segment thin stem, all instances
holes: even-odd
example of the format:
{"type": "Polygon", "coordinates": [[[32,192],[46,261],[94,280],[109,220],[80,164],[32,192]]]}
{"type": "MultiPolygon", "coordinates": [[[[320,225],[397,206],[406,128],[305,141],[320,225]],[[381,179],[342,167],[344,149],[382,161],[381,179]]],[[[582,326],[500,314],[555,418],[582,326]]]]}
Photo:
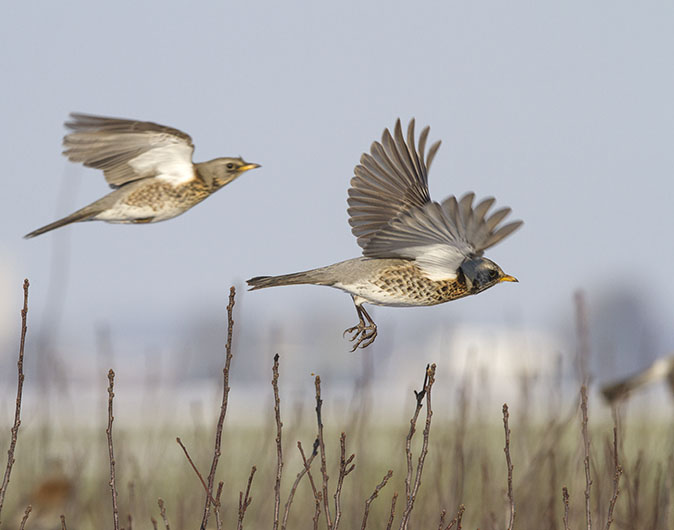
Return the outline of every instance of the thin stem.
{"type": "Polygon", "coordinates": [[[165,527],[166,530],[170,530],[170,527],[169,522],[167,516],[165,504],[163,499],[159,497],[158,501],[158,505],[160,509],[160,514],[164,523],[165,527]]]}
{"type": "Polygon", "coordinates": [[[317,488],[313,479],[310,469],[311,464],[317,455],[319,444],[319,438],[317,437],[313,445],[313,450],[309,459],[307,460],[304,453],[301,442],[298,441],[297,445],[303,461],[304,467],[308,476],[315,500],[315,510],[313,520],[313,526],[315,530],[318,528],[318,522],[321,511],[322,494],[317,488]]]}
{"type": "Polygon", "coordinates": [[[508,422],[509,418],[509,412],[507,404],[504,404],[502,409],[503,413],[503,420],[505,435],[505,445],[504,450],[506,458],[507,470],[507,495],[509,503],[510,511],[508,526],[508,530],[512,530],[515,516],[515,506],[512,488],[512,477],[513,467],[510,452],[510,431],[508,422]]]}
{"type": "Polygon", "coordinates": [[[8,459],[2,483],[0,487],[0,514],[1,514],[7,489],[9,482],[12,469],[15,459],[14,454],[17,442],[19,428],[21,423],[20,415],[21,415],[22,392],[24,380],[23,366],[25,345],[25,341],[27,330],[28,297],[29,283],[28,279],[24,279],[23,286],[24,299],[23,300],[23,307],[21,311],[21,321],[20,344],[17,366],[18,376],[14,423],[11,429],[11,439],[8,451],[8,459]]]}
{"type": "Polygon", "coordinates": [[[395,513],[395,509],[398,496],[398,492],[394,492],[391,503],[391,507],[389,517],[387,524],[386,530],[391,530],[394,521],[395,513]]]}
{"type": "MultiPolygon", "coordinates": [[[[426,400],[426,420],[423,435],[422,448],[418,460],[414,483],[408,497],[407,504],[401,521],[400,530],[406,530],[408,527],[409,520],[420,485],[423,468],[428,448],[432,415],[431,398],[431,390],[435,380],[436,365],[432,364],[426,371],[423,390],[420,393],[416,393],[417,399],[417,405],[411,426],[407,441],[406,450],[408,450],[408,462],[411,457],[411,451],[409,451],[409,446],[411,442],[411,436],[414,432],[416,419],[418,415],[420,408],[419,404],[425,394],[426,400]]],[[[406,490],[410,484],[406,479],[406,490]]],[[[410,474],[410,470],[408,466],[408,478],[410,474]]]]}
{"type": "Polygon", "coordinates": [[[110,478],[109,485],[111,490],[113,514],[113,524],[114,530],[119,530],[119,515],[117,499],[117,494],[115,474],[115,463],[112,433],[112,428],[114,419],[113,412],[114,384],[115,373],[111,368],[108,373],[109,386],[108,387],[108,423],[106,431],[109,454],[110,470],[110,478]]]}
{"type": "Polygon", "coordinates": [[[216,500],[211,496],[207,486],[202,475],[197,468],[189,454],[187,449],[178,436],[176,440],[179,445],[182,449],[188,461],[193,469],[197,475],[206,493],[211,499],[211,503],[217,505],[216,500]]]}
{"type": "Polygon", "coordinates": [[[613,513],[618,496],[620,492],[619,485],[620,478],[623,472],[622,466],[618,463],[618,444],[617,425],[613,430],[613,461],[614,467],[613,490],[612,496],[609,504],[607,521],[605,526],[605,530],[609,530],[613,521],[613,513]]]}
{"type": "Polygon", "coordinates": [[[217,494],[215,500],[215,506],[214,513],[216,521],[216,530],[222,530],[222,524],[220,512],[221,502],[221,497],[222,491],[224,484],[222,480],[218,484],[217,494]]]}
{"type": "Polygon", "coordinates": [[[323,427],[321,410],[322,406],[320,383],[320,376],[315,376],[316,400],[316,411],[318,427],[318,436],[321,460],[322,488],[322,496],[327,526],[328,530],[333,530],[328,499],[328,482],[329,478],[327,471],[325,449],[323,434],[323,427]]]}
{"type": "Polygon", "coordinates": [[[566,486],[562,487],[564,511],[563,518],[564,530],[569,530],[569,494],[568,490],[566,486]]]}
{"type": "Polygon", "coordinates": [[[586,482],[585,493],[585,512],[586,516],[587,530],[592,530],[590,494],[592,481],[590,471],[590,441],[588,431],[588,406],[587,387],[583,384],[581,387],[581,404],[582,420],[581,427],[583,440],[584,456],[585,482],[586,482]]]}
{"type": "MultiPolygon", "coordinates": [[[[286,530],[287,522],[291,506],[298,487],[301,480],[309,471],[311,464],[316,456],[316,452],[312,453],[308,460],[305,458],[300,441],[296,442],[303,459],[304,463],[302,470],[298,473],[292,486],[285,506],[283,518],[281,524],[281,530],[286,530]]],[[[316,499],[316,491],[315,486],[313,483],[313,479],[311,479],[313,493],[316,499]]]]}
{"type": "Polygon", "coordinates": [[[237,530],[243,530],[243,520],[245,516],[246,510],[253,500],[250,496],[250,491],[253,478],[257,469],[256,466],[252,466],[250,474],[248,480],[245,495],[241,491],[239,498],[239,504],[238,515],[237,530]]]}
{"type": "Polygon", "coordinates": [[[277,352],[274,357],[272,384],[274,396],[274,410],[277,434],[276,439],[277,464],[274,491],[274,516],[273,529],[277,530],[279,525],[280,507],[280,493],[282,474],[283,463],[282,446],[282,424],[280,416],[280,400],[278,383],[279,377],[279,356],[277,352]]]}
{"type": "Polygon", "coordinates": [[[453,520],[443,529],[446,530],[451,530],[456,524],[458,530],[462,529],[461,528],[461,523],[463,514],[465,510],[465,507],[462,503],[459,507],[457,514],[453,520]]]}
{"type": "Polygon", "coordinates": [[[32,510],[32,505],[28,505],[25,510],[20,525],[19,530],[24,530],[25,526],[25,525],[32,510]]]}
{"type": "Polygon", "coordinates": [[[340,436],[340,462],[337,486],[334,496],[335,508],[335,513],[334,530],[337,530],[340,522],[342,513],[341,504],[341,493],[345,477],[355,468],[355,464],[351,464],[356,454],[351,454],[347,459],[345,455],[346,451],[345,445],[346,443],[346,435],[343,431],[340,436]]]}
{"type": "Polygon", "coordinates": [[[234,322],[233,319],[233,310],[235,303],[235,288],[230,286],[229,301],[227,308],[227,314],[228,328],[226,346],[225,344],[226,355],[225,364],[223,370],[223,393],[220,413],[216,429],[214,452],[210,471],[208,477],[208,488],[204,506],[204,510],[200,530],[206,530],[210,512],[211,501],[218,461],[221,454],[221,446],[222,432],[228,403],[230,366],[232,357],[232,339],[234,322]]]}
{"type": "Polygon", "coordinates": [[[376,499],[379,493],[386,485],[393,473],[393,471],[389,469],[387,473],[382,480],[375,488],[375,489],[368,499],[365,502],[365,509],[363,518],[361,526],[361,530],[365,530],[369,513],[371,503],[376,499]]]}

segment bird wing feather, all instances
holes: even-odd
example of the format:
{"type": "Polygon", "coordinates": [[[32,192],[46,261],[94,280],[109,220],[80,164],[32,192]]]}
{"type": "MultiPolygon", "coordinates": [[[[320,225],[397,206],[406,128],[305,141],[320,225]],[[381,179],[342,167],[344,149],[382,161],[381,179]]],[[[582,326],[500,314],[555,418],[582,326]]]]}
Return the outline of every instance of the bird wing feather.
{"type": "Polygon", "coordinates": [[[73,131],[63,138],[64,153],[72,162],[82,162],[85,166],[103,170],[107,182],[114,189],[130,182],[150,177],[157,177],[175,185],[190,181],[195,177],[192,156],[194,148],[191,137],[182,131],[154,123],[73,113],[66,127],[73,131]]]}
{"type": "Polygon", "coordinates": [[[410,122],[406,142],[398,119],[392,136],[386,129],[380,142],[373,143],[370,154],[364,154],[356,168],[349,195],[349,221],[365,256],[375,258],[405,258],[415,260],[427,277],[433,280],[452,279],[456,277],[458,268],[466,257],[481,256],[484,250],[494,245],[521,226],[521,220],[499,225],[510,212],[510,208],[503,208],[488,215],[490,209],[495,202],[495,198],[485,198],[473,207],[475,193],[468,193],[458,200],[453,195],[439,203],[430,200],[427,181],[428,168],[441,142],[434,143],[424,161],[424,154],[429,128],[422,130],[417,148],[414,141],[414,119],[410,122]]]}

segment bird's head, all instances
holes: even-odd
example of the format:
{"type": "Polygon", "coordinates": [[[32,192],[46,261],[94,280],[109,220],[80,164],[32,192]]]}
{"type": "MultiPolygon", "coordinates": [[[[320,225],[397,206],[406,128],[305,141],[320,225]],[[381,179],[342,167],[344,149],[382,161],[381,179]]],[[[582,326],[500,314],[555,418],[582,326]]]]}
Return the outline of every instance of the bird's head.
{"type": "Polygon", "coordinates": [[[255,163],[248,163],[240,157],[235,158],[224,157],[211,160],[198,165],[198,170],[203,179],[209,184],[219,188],[231,182],[246,171],[260,167],[260,165],[255,163]]]}
{"type": "Polygon", "coordinates": [[[484,257],[473,257],[465,260],[460,266],[460,270],[463,274],[468,289],[471,294],[476,294],[500,282],[519,282],[515,277],[505,274],[501,268],[494,262],[484,257]]]}

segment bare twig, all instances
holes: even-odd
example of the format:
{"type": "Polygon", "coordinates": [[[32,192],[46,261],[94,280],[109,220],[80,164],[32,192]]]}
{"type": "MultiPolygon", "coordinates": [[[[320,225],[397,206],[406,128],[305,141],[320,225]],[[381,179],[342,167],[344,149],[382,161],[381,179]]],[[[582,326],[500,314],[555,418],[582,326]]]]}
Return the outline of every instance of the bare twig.
{"type": "Polygon", "coordinates": [[[391,477],[394,472],[389,469],[387,473],[382,480],[375,488],[373,492],[370,496],[365,502],[365,509],[363,519],[361,526],[361,530],[365,530],[369,514],[370,506],[379,493],[386,485],[388,481],[391,477]]]}
{"type": "Polygon", "coordinates": [[[28,505],[25,510],[20,525],[19,530],[24,530],[25,526],[25,525],[32,510],[32,505],[28,505]]]}
{"type": "Polygon", "coordinates": [[[465,510],[465,505],[461,504],[458,509],[457,514],[453,520],[443,529],[446,530],[451,530],[456,524],[458,530],[462,529],[461,528],[461,523],[463,514],[465,510]]]}
{"type": "Polygon", "coordinates": [[[282,424],[280,416],[280,400],[278,384],[279,376],[279,354],[277,353],[274,357],[272,383],[274,398],[274,410],[277,432],[276,439],[277,461],[276,476],[274,490],[274,516],[273,529],[277,530],[279,525],[280,507],[280,493],[282,474],[283,463],[282,448],[282,424]]]}
{"type": "Polygon", "coordinates": [[[346,476],[355,468],[355,464],[351,464],[356,454],[351,454],[347,459],[345,455],[346,451],[345,447],[346,439],[346,435],[343,431],[340,436],[340,462],[337,486],[334,496],[335,508],[335,513],[334,530],[337,530],[341,519],[341,491],[343,486],[343,482],[346,476]]]}
{"type": "Polygon", "coordinates": [[[395,513],[395,509],[398,496],[398,492],[394,492],[391,503],[391,507],[387,524],[386,530],[391,530],[394,521],[395,513]]]}
{"type": "Polygon", "coordinates": [[[110,466],[110,478],[109,485],[111,490],[113,514],[113,522],[114,530],[119,530],[119,514],[117,500],[117,494],[115,478],[115,462],[113,446],[112,431],[112,427],[114,419],[113,412],[114,384],[115,373],[111,368],[108,373],[109,386],[108,387],[108,423],[106,431],[108,445],[110,466]]]}
{"type": "Polygon", "coordinates": [[[585,300],[585,296],[583,291],[576,291],[574,298],[576,309],[576,324],[578,340],[578,349],[577,360],[580,379],[582,385],[588,385],[590,380],[589,367],[590,346],[589,343],[589,330],[587,308],[585,300]]]}
{"type": "Polygon", "coordinates": [[[14,454],[17,442],[18,433],[21,422],[20,416],[21,412],[22,392],[24,380],[23,365],[25,345],[25,341],[27,330],[28,296],[29,283],[28,279],[24,279],[23,286],[24,299],[23,300],[23,307],[21,311],[21,321],[20,344],[17,366],[18,376],[14,423],[11,429],[11,439],[8,451],[8,456],[7,463],[2,483],[0,487],[0,514],[1,514],[7,489],[9,482],[12,469],[15,459],[14,454]]]}
{"type": "Polygon", "coordinates": [[[510,452],[510,431],[508,422],[509,418],[509,413],[507,404],[504,404],[502,409],[503,413],[503,419],[505,435],[505,445],[504,450],[506,458],[507,470],[507,495],[510,508],[510,512],[508,526],[508,530],[512,530],[515,516],[515,506],[512,489],[512,477],[513,467],[510,452]]]}
{"type": "Polygon", "coordinates": [[[164,523],[166,530],[170,530],[170,527],[166,512],[166,509],[164,501],[161,497],[158,500],[158,505],[160,509],[160,514],[164,523]]]}
{"type": "Polygon", "coordinates": [[[616,502],[620,491],[619,488],[619,483],[623,470],[618,461],[618,442],[617,425],[613,430],[613,460],[614,468],[613,489],[613,493],[609,504],[607,521],[605,526],[605,530],[610,530],[610,527],[613,521],[613,514],[616,502]]]}
{"type": "Polygon", "coordinates": [[[445,526],[446,511],[444,508],[441,512],[440,519],[438,527],[438,530],[444,530],[445,526]]]}
{"type": "Polygon", "coordinates": [[[66,522],[65,517],[62,513],[60,516],[61,526],[61,530],[67,530],[66,522]]]}
{"type": "Polygon", "coordinates": [[[581,427],[583,440],[584,454],[584,463],[586,484],[585,493],[585,512],[586,516],[587,530],[591,530],[592,526],[591,515],[590,494],[592,481],[590,471],[590,442],[588,430],[587,386],[583,385],[581,387],[581,406],[582,418],[581,427]]]}
{"type": "Polygon", "coordinates": [[[328,530],[333,530],[328,499],[328,482],[329,478],[327,471],[325,449],[323,434],[323,427],[321,410],[322,406],[320,383],[320,376],[315,376],[316,400],[316,411],[318,427],[318,436],[321,461],[322,487],[322,496],[327,526],[328,530]]]}
{"type": "Polygon", "coordinates": [[[221,497],[222,491],[224,484],[222,480],[218,484],[217,492],[215,500],[215,506],[214,513],[216,521],[216,526],[217,530],[222,530],[222,524],[220,512],[221,502],[221,497]]]}
{"type": "MultiPolygon", "coordinates": [[[[298,473],[289,493],[288,499],[285,505],[284,513],[281,525],[281,530],[285,530],[286,528],[290,510],[296,491],[303,476],[308,473],[311,465],[317,453],[314,451],[311,455],[308,460],[305,458],[300,441],[296,442],[304,461],[303,469],[298,473]]],[[[312,490],[316,500],[316,489],[312,479],[310,476],[312,490]]],[[[318,506],[320,510],[320,502],[317,500],[318,506]]]]}
{"type": "Polygon", "coordinates": [[[314,442],[312,453],[308,461],[303,450],[301,442],[297,442],[298,449],[301,455],[306,472],[309,479],[312,490],[315,500],[315,510],[313,519],[314,529],[318,529],[318,521],[320,516],[321,510],[322,494],[317,488],[313,479],[310,469],[311,464],[317,455],[319,444],[319,439],[318,436],[314,442]]]}
{"type": "MultiPolygon", "coordinates": [[[[432,364],[429,368],[427,365],[424,381],[424,387],[420,393],[415,392],[417,400],[417,404],[408,435],[407,439],[406,448],[408,459],[408,479],[410,475],[409,463],[411,459],[411,450],[410,448],[411,438],[414,433],[416,420],[420,409],[420,404],[425,394],[426,400],[426,420],[423,435],[422,446],[417,465],[414,482],[410,492],[408,493],[407,504],[403,513],[400,530],[406,530],[408,526],[410,516],[413,509],[415,499],[420,486],[424,463],[428,450],[432,414],[431,399],[431,389],[435,380],[436,365],[432,364]]],[[[409,489],[409,481],[406,479],[406,489],[409,489]]]]}
{"type": "Polygon", "coordinates": [[[215,505],[217,504],[215,499],[211,495],[201,473],[199,471],[190,456],[187,449],[178,436],[176,441],[182,449],[190,465],[197,475],[206,493],[210,498],[211,503],[215,505]]]}
{"type": "Polygon", "coordinates": [[[210,471],[208,477],[208,490],[205,501],[204,510],[200,530],[206,530],[209,516],[213,489],[215,480],[215,475],[219,458],[221,454],[221,442],[223,426],[228,404],[229,384],[229,375],[232,356],[232,339],[234,322],[233,319],[233,310],[235,302],[235,288],[230,286],[229,301],[227,308],[228,326],[227,339],[225,347],[226,355],[225,364],[223,370],[223,393],[220,413],[216,429],[214,452],[210,471]]]}
{"type": "Polygon", "coordinates": [[[568,490],[566,486],[562,487],[564,511],[563,518],[564,530],[569,530],[569,494],[568,490]]]}
{"type": "Polygon", "coordinates": [[[245,495],[241,491],[239,496],[238,517],[237,530],[243,530],[243,521],[247,508],[251,504],[252,500],[250,496],[250,491],[253,478],[257,469],[256,466],[252,466],[250,474],[248,480],[245,495]]]}
{"type": "Polygon", "coordinates": [[[416,402],[416,407],[412,418],[410,421],[410,428],[407,435],[405,449],[406,455],[407,471],[405,483],[406,502],[409,504],[411,497],[411,487],[413,471],[411,445],[411,441],[416,431],[416,422],[420,411],[423,405],[423,400],[428,382],[429,365],[427,365],[422,389],[420,392],[414,391],[416,402]]]}
{"type": "Polygon", "coordinates": [[[158,530],[158,526],[157,521],[152,515],[151,517],[151,522],[153,526],[153,530],[158,530]]]}

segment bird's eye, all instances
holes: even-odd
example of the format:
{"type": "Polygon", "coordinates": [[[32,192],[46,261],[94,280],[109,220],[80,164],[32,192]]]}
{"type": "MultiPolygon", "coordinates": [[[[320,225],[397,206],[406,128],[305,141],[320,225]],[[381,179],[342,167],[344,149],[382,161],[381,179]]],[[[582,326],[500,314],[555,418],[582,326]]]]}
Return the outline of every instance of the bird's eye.
{"type": "Polygon", "coordinates": [[[231,170],[232,169],[234,168],[234,164],[232,163],[228,163],[227,165],[226,163],[226,168],[231,170]]]}

